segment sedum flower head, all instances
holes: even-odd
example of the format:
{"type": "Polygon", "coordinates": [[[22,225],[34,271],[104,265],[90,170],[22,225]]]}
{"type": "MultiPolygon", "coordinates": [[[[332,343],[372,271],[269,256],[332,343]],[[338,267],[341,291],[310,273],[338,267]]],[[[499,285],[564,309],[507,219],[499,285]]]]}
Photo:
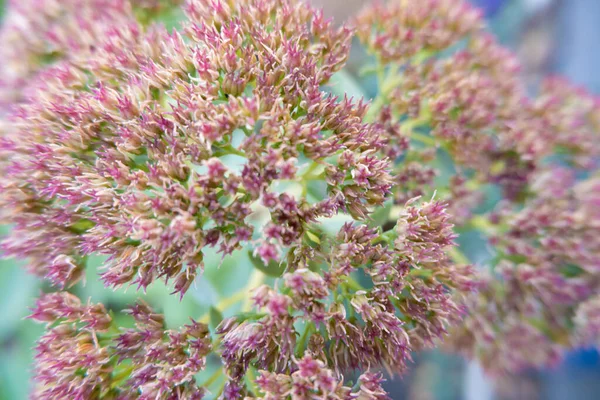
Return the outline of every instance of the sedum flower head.
{"type": "Polygon", "coordinates": [[[499,222],[504,227],[500,236],[493,238],[499,251],[496,262],[497,278],[488,281],[477,297],[472,300],[472,312],[458,329],[456,346],[469,355],[481,354],[484,366],[493,372],[502,373],[518,371],[532,366],[551,365],[559,362],[565,349],[594,343],[595,327],[594,306],[598,291],[598,262],[600,258],[600,245],[596,233],[600,224],[597,207],[600,196],[598,179],[594,178],[575,183],[569,171],[553,170],[538,178],[539,194],[520,211],[503,215],[499,222]],[[579,326],[572,332],[574,324],[579,326]]]}
{"type": "Polygon", "coordinates": [[[163,317],[141,303],[130,309],[136,328],[121,331],[102,305],[85,305],[65,291],[41,297],[31,317],[49,325],[37,348],[36,388],[39,398],[201,399],[215,380],[195,376],[207,370],[208,357],[222,361],[225,384],[215,395],[225,399],[252,398],[307,398],[386,399],[373,368],[401,374],[412,351],[431,346],[464,315],[462,294],[474,290],[472,267],[455,263],[448,254],[456,239],[445,202],[411,199],[397,207],[391,226],[377,226],[375,211],[387,210],[395,182],[387,149],[387,126],[369,116],[369,108],[363,101],[331,95],[325,86],[346,61],[353,33],[347,26],[337,28],[319,12],[301,3],[284,0],[189,0],[184,6],[185,20],[179,30],[168,31],[159,24],[134,22],[112,26],[84,56],[63,58],[31,78],[26,98],[16,103],[9,116],[13,128],[0,139],[2,219],[15,227],[1,245],[7,255],[26,259],[30,270],[64,291],[82,279],[89,257],[104,256],[101,280],[109,288],[133,285],[144,290],[159,279],[170,285],[176,294],[183,297],[203,271],[205,254],[212,250],[226,257],[247,248],[263,284],[245,295],[253,310],[223,320],[215,330],[196,320],[179,330],[164,330],[163,317]],[[346,387],[343,374],[354,368],[364,372],[355,388],[346,387]],[[338,229],[331,226],[333,216],[346,222],[338,229]],[[261,277],[261,271],[278,278],[274,282],[261,277]]]}
{"type": "Polygon", "coordinates": [[[56,53],[48,63],[39,61],[23,77],[28,83],[3,113],[0,159],[1,216],[14,230],[1,244],[4,253],[27,260],[29,269],[62,291],[42,296],[31,317],[49,325],[36,350],[36,394],[39,398],[198,399],[203,397],[285,399],[386,399],[378,369],[402,374],[413,351],[433,346],[451,330],[450,347],[478,360],[491,372],[504,373],[558,362],[565,348],[597,342],[599,184],[597,179],[599,103],[593,96],[557,78],[547,79],[532,98],[519,78],[520,64],[484,30],[480,12],[465,2],[439,0],[382,2],[366,8],[354,21],[356,28],[338,27],[307,5],[289,0],[187,0],[180,10],[175,3],[159,1],[63,3],[45,6],[43,34],[24,42],[32,59],[56,53]],[[256,271],[240,311],[208,328],[205,316],[177,330],[166,330],[163,317],[141,302],[129,309],[133,328],[121,330],[102,304],[84,304],[67,290],[83,279],[89,258],[102,256],[101,281],[109,288],[134,286],[144,290],[160,280],[182,298],[200,277],[211,251],[226,257],[246,252],[256,271]],[[344,66],[355,33],[372,57],[380,91],[373,103],[333,94],[331,86],[344,66]],[[481,279],[455,244],[456,232],[476,230],[485,237],[493,250],[481,279]],[[171,31],[158,22],[164,13],[181,11],[183,22],[171,31]],[[363,373],[354,387],[343,376],[353,369],[363,373]],[[99,7],[103,11],[92,24],[89,17],[99,7]],[[72,29],[82,32],[77,41],[69,40],[72,29]],[[216,362],[216,375],[206,376],[216,362]]]}
{"type": "Polygon", "coordinates": [[[463,1],[441,0],[427,0],[416,2],[395,0],[385,3],[376,1],[373,6],[367,7],[356,19],[359,37],[370,51],[374,52],[384,62],[404,62],[423,51],[434,52],[446,49],[467,34],[478,31],[482,28],[482,18],[480,10],[463,1]]]}
{"type": "Polygon", "coordinates": [[[0,67],[0,110],[10,107],[12,103],[22,101],[27,95],[29,85],[37,74],[60,60],[85,57],[96,52],[96,44],[105,37],[113,34],[118,26],[134,24],[144,15],[156,15],[162,8],[174,6],[180,1],[145,0],[12,0],[7,2],[7,14],[0,29],[0,40],[3,44],[0,53],[3,63],[0,67]]]}
{"type": "MultiPolygon", "coordinates": [[[[597,280],[598,250],[596,235],[598,220],[597,168],[600,154],[597,144],[599,105],[596,97],[558,77],[545,80],[532,97],[519,75],[520,67],[514,56],[485,32],[477,12],[465,2],[435,0],[419,2],[393,0],[367,7],[356,19],[359,38],[374,60],[373,70],[378,74],[379,94],[369,111],[369,118],[379,122],[385,132],[383,153],[396,160],[391,174],[394,182],[393,195],[396,204],[402,204],[414,196],[435,193],[447,202],[458,231],[476,231],[488,240],[492,254],[486,262],[492,271],[483,273],[482,290],[468,301],[469,315],[454,331],[450,344],[472,358],[479,359],[488,371],[496,373],[515,373],[525,368],[557,364],[565,349],[579,346],[583,337],[593,344],[593,297],[598,293],[597,280]],[[585,316],[590,316],[590,324],[583,323],[585,316]]],[[[469,259],[455,251],[456,259],[469,259]]]]}
{"type": "Polygon", "coordinates": [[[329,360],[337,370],[367,369],[371,366],[383,366],[391,372],[403,371],[411,350],[429,347],[446,333],[446,327],[460,318],[464,311],[448,289],[471,290],[470,269],[453,265],[446,253],[455,238],[441,203],[428,203],[420,207],[407,206],[406,214],[399,218],[396,230],[381,238],[375,229],[348,224],[344,225],[330,246],[313,248],[301,247],[291,254],[289,264],[297,267],[284,274],[282,287],[279,291],[266,286],[256,289],[253,299],[258,314],[250,318],[233,317],[223,322],[217,331],[222,337],[223,357],[233,383],[242,379],[249,364],[255,364],[259,368],[276,372],[285,370],[296,353],[306,345],[309,351],[323,360],[329,360]],[[365,289],[350,276],[357,272],[364,274],[370,280],[371,289],[365,289]],[[316,262],[327,266],[321,274],[311,271],[311,265],[316,262]],[[299,339],[295,327],[301,322],[307,327],[299,339]]]}
{"type": "Polygon", "coordinates": [[[6,202],[20,211],[11,222],[34,235],[24,243],[17,238],[5,244],[6,252],[32,258],[31,268],[39,274],[54,277],[56,283],[68,286],[77,281],[82,258],[93,253],[110,256],[104,280],[111,287],[133,282],[144,288],[157,278],[175,281],[175,290],[183,294],[202,267],[202,249],[208,245],[227,255],[247,242],[256,242],[257,253],[266,261],[280,258],[281,251],[299,242],[308,224],[341,210],[364,219],[370,207],[382,204],[390,186],[386,160],[376,158],[378,127],[361,122],[365,106],[325,94],[319,87],[343,64],[348,49],[349,31],[344,28],[336,30],[300,7],[276,3],[252,2],[240,6],[248,20],[240,19],[240,9],[228,9],[229,26],[198,16],[199,4],[188,4],[189,20],[185,37],[153,26],[147,33],[135,27],[124,27],[98,46],[98,57],[80,63],[64,63],[44,72],[39,91],[15,114],[16,134],[5,138],[5,145],[13,156],[7,163],[6,202]],[[276,186],[303,180],[323,181],[327,188],[322,199],[294,198],[276,186]],[[261,235],[247,220],[259,208],[267,210],[272,217],[261,235]],[[289,35],[266,35],[267,30],[281,30],[286,22],[289,35]],[[264,18],[264,26],[256,25],[255,18],[264,18]],[[25,141],[15,139],[25,134],[25,141]]]}

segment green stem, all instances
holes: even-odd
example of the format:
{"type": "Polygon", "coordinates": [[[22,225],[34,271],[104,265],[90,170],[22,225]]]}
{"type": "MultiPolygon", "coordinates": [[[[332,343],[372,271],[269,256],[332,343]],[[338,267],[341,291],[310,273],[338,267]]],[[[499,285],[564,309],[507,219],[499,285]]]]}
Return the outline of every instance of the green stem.
{"type": "Polygon", "coordinates": [[[213,384],[223,375],[223,370],[219,367],[218,366],[216,370],[203,384],[203,386],[206,388],[210,387],[213,384]]]}
{"type": "MultiPolygon", "coordinates": [[[[379,60],[378,60],[376,69],[378,81],[379,93],[372,103],[367,112],[365,119],[368,122],[373,122],[383,107],[389,103],[389,97],[400,83],[404,80],[404,76],[399,71],[399,65],[392,65],[386,75],[385,72],[385,64],[379,60]]],[[[409,63],[420,64],[432,55],[430,51],[423,50],[412,58],[411,62],[409,63]]]]}
{"type": "Polygon", "coordinates": [[[242,291],[245,292],[246,296],[245,300],[242,306],[242,312],[250,311],[252,303],[250,294],[253,290],[262,285],[265,278],[265,276],[260,270],[254,269],[248,284],[242,291]]]}
{"type": "Polygon", "coordinates": [[[111,381],[112,381],[111,388],[115,388],[119,386],[123,380],[124,380],[129,377],[133,371],[133,366],[128,366],[118,373],[114,374],[113,375],[111,381]]]}
{"type": "Polygon", "coordinates": [[[296,353],[298,356],[302,356],[307,341],[309,337],[314,331],[315,327],[313,323],[311,322],[309,323],[308,323],[305,329],[296,346],[296,353]]]}
{"type": "MultiPolygon", "coordinates": [[[[229,297],[222,300],[217,304],[213,307],[221,313],[223,312],[232,306],[241,301],[249,294],[243,290],[242,290],[229,297]]],[[[199,320],[199,322],[204,323],[209,323],[210,319],[210,314],[206,312],[199,320]]]]}
{"type": "Polygon", "coordinates": [[[374,240],[376,241],[380,239],[383,239],[386,243],[391,244],[392,244],[397,237],[397,234],[395,229],[392,229],[388,231],[383,233],[377,238],[374,240]]]}
{"type": "Polygon", "coordinates": [[[219,387],[219,390],[215,393],[217,393],[215,397],[216,398],[220,398],[223,393],[225,387],[226,381],[225,379],[224,383],[223,381],[219,387]]]}
{"type": "Polygon", "coordinates": [[[322,179],[324,176],[324,172],[315,173],[322,165],[316,162],[312,162],[308,167],[299,177],[300,184],[302,188],[302,197],[305,198],[308,192],[308,182],[313,180],[322,179]]]}
{"type": "Polygon", "coordinates": [[[246,157],[246,153],[236,148],[232,145],[228,144],[223,146],[219,146],[213,153],[214,157],[220,157],[226,155],[235,155],[243,157],[246,157]]]}
{"type": "Polygon", "coordinates": [[[312,174],[322,165],[316,162],[311,162],[311,163],[307,168],[300,176],[300,178],[304,180],[307,179],[311,178],[316,175],[312,174]]]}
{"type": "Polygon", "coordinates": [[[368,122],[373,122],[384,106],[389,103],[388,98],[399,83],[403,81],[403,76],[397,74],[397,67],[392,67],[386,76],[383,63],[378,62],[377,74],[379,91],[378,95],[373,100],[364,119],[368,122]]]}

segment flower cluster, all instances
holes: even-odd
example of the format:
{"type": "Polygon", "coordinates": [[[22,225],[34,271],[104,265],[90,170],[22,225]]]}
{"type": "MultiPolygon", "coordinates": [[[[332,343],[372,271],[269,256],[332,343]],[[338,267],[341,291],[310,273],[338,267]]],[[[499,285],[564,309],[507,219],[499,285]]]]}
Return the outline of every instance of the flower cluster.
{"type": "Polygon", "coordinates": [[[183,7],[186,14],[179,29],[169,31],[160,24],[145,21],[95,27],[103,32],[83,56],[65,56],[29,78],[27,95],[14,104],[8,117],[13,128],[0,139],[0,217],[14,229],[1,245],[5,254],[27,260],[29,269],[64,291],[82,280],[89,257],[105,257],[101,278],[107,288],[135,285],[144,290],[159,279],[172,286],[175,293],[183,297],[203,271],[205,254],[212,250],[226,258],[247,248],[258,273],[278,277],[246,295],[256,310],[225,319],[212,331],[196,321],[179,331],[165,331],[162,318],[143,304],[130,309],[137,328],[122,333],[100,305],[85,306],[66,291],[43,296],[32,317],[50,325],[38,348],[36,378],[40,398],[202,398],[210,383],[195,384],[195,374],[204,369],[209,354],[223,362],[224,385],[216,394],[225,399],[257,397],[384,399],[379,376],[369,371],[380,367],[401,374],[413,350],[431,346],[464,316],[463,296],[475,288],[471,266],[455,263],[449,255],[455,238],[445,202],[409,200],[396,207],[391,226],[378,226],[374,211],[388,211],[395,180],[386,147],[390,142],[384,124],[369,117],[370,109],[364,101],[331,95],[325,86],[346,61],[354,31],[345,26],[338,28],[319,11],[289,0],[188,0],[183,7]],[[357,368],[365,372],[355,389],[344,387],[344,373],[357,368]],[[337,232],[329,226],[333,216],[347,221],[337,232]]]}
{"type": "Polygon", "coordinates": [[[61,64],[44,72],[35,93],[14,115],[17,132],[4,138],[3,148],[8,148],[4,202],[18,233],[3,246],[8,253],[30,258],[32,271],[55,278],[54,283],[69,286],[77,280],[84,256],[101,253],[110,257],[104,280],[111,287],[133,282],[144,288],[159,277],[176,281],[175,289],[183,295],[202,267],[202,249],[206,246],[216,247],[226,256],[246,242],[257,241],[256,247],[263,260],[279,259],[282,250],[300,241],[308,224],[341,208],[363,219],[371,206],[381,205],[390,186],[386,160],[373,156],[378,147],[376,126],[361,122],[366,108],[347,99],[341,101],[322,92],[319,85],[341,66],[347,56],[349,32],[346,28],[335,30],[318,15],[299,7],[277,2],[244,4],[243,10],[229,9],[229,26],[224,26],[193,1],[187,7],[189,18],[185,37],[153,26],[147,33],[127,25],[96,46],[97,58],[61,64]],[[294,198],[280,188],[287,183],[307,186],[310,181],[323,181],[328,187],[322,199],[294,198]],[[260,208],[269,210],[272,219],[258,236],[247,218],[260,208]],[[279,37],[265,34],[268,30],[282,30],[285,23],[290,35],[279,37]],[[262,18],[264,27],[255,23],[262,18]]]}
{"type": "Polygon", "coordinates": [[[452,330],[451,345],[495,372],[513,372],[526,367],[556,363],[566,347],[599,343],[598,307],[600,251],[600,184],[594,172],[600,153],[595,134],[600,128],[600,101],[560,79],[547,80],[532,98],[519,78],[519,62],[486,32],[479,11],[464,2],[452,0],[397,1],[370,6],[353,21],[357,28],[338,27],[306,4],[289,0],[169,0],[102,0],[76,1],[32,0],[11,6],[16,16],[5,28],[7,67],[21,75],[4,74],[0,87],[9,105],[0,112],[0,219],[14,228],[0,244],[3,254],[27,260],[28,268],[62,291],[41,296],[31,318],[49,325],[36,350],[36,394],[37,398],[134,399],[199,399],[211,394],[226,399],[387,399],[375,368],[402,374],[413,351],[434,346],[452,330]],[[179,330],[166,330],[163,317],[143,302],[128,309],[136,327],[122,330],[102,304],[84,304],[67,290],[82,280],[90,257],[103,260],[101,279],[108,289],[134,285],[144,290],[160,280],[182,298],[202,274],[207,253],[227,258],[247,253],[260,283],[248,292],[241,312],[193,321],[179,330]],[[380,93],[372,103],[331,94],[331,78],[344,67],[355,34],[374,58],[380,93]],[[455,244],[456,232],[480,230],[493,248],[492,270],[481,279],[455,244]],[[352,388],[343,374],[356,369],[364,373],[352,388]],[[165,14],[182,18],[175,30],[164,27],[165,14]],[[30,18],[27,6],[43,10],[30,18]],[[203,377],[217,363],[214,377],[203,377]]]}
{"type": "Polygon", "coordinates": [[[465,2],[449,0],[425,0],[417,2],[391,1],[386,4],[377,2],[372,6],[366,8],[356,19],[359,37],[371,51],[377,54],[381,61],[386,63],[390,62],[403,63],[422,52],[435,52],[445,49],[467,34],[479,30],[482,26],[481,11],[465,2]]]}
{"type": "MultiPolygon", "coordinates": [[[[396,195],[400,203],[407,194],[429,192],[436,175],[431,166],[431,147],[437,147],[451,157],[458,170],[455,178],[459,183],[475,174],[474,180],[482,184],[500,185],[508,200],[521,201],[526,194],[533,173],[550,156],[557,153],[569,154],[568,161],[579,168],[594,169],[597,165],[596,157],[600,152],[593,138],[598,129],[598,102],[594,97],[560,79],[554,78],[544,82],[537,97],[531,99],[519,77],[520,65],[511,53],[496,43],[490,35],[480,30],[481,22],[467,12],[459,14],[471,23],[446,22],[458,18],[453,11],[469,5],[452,3],[455,7],[450,12],[445,1],[432,1],[436,8],[418,24],[398,18],[397,15],[419,15],[420,3],[391,1],[385,10],[376,7],[367,10],[356,20],[365,27],[359,31],[359,37],[378,58],[380,70],[386,74],[381,83],[380,98],[373,116],[388,128],[388,147],[401,149],[400,154],[409,162],[400,164],[396,173],[401,194],[396,195]],[[444,37],[454,38],[435,48],[447,52],[446,57],[434,57],[425,41],[431,30],[425,22],[446,27],[444,37]],[[386,58],[385,54],[397,52],[413,40],[421,51],[399,58],[386,58]],[[398,43],[391,39],[404,29],[416,32],[409,39],[398,43]],[[388,43],[383,48],[373,44],[388,43]],[[416,28],[423,25],[423,32],[416,28]]],[[[473,208],[473,198],[459,189],[464,205],[458,214],[473,208]]]]}
{"type": "Polygon", "coordinates": [[[369,373],[363,374],[359,378],[357,391],[345,386],[337,378],[332,370],[326,368],[324,363],[308,355],[296,362],[297,371],[290,375],[262,371],[256,382],[261,391],[266,394],[260,399],[271,400],[300,399],[309,398],[324,398],[338,400],[354,399],[359,400],[390,400],[381,387],[382,379],[380,375],[369,373]]]}
{"type": "Polygon", "coordinates": [[[256,289],[253,300],[258,312],[253,316],[233,317],[224,321],[216,331],[222,336],[223,358],[228,370],[230,390],[237,391],[249,365],[275,372],[286,371],[295,354],[307,348],[320,359],[329,361],[340,371],[382,366],[392,372],[403,372],[411,351],[433,346],[435,340],[444,336],[447,326],[460,320],[464,312],[460,302],[451,294],[474,290],[470,266],[457,266],[448,258],[447,251],[453,243],[454,233],[441,203],[425,203],[420,207],[408,206],[394,229],[381,236],[378,230],[364,225],[345,224],[329,246],[299,247],[288,257],[288,272],[283,275],[283,287],[279,290],[266,286],[256,289]],[[352,278],[358,271],[366,278],[358,282],[352,278]],[[322,267],[322,273],[313,272],[315,264],[322,267]],[[295,330],[299,324],[305,325],[302,333],[295,330]]]}
{"type": "Polygon", "coordinates": [[[34,272],[61,278],[55,283],[70,286],[80,274],[73,273],[87,254],[105,254],[111,258],[103,280],[113,287],[134,281],[144,288],[157,277],[176,280],[176,290],[183,295],[202,266],[202,247],[215,246],[226,256],[246,242],[258,240],[257,251],[266,262],[279,258],[282,250],[300,241],[308,224],[343,209],[355,217],[364,218],[371,206],[381,205],[390,186],[386,160],[373,156],[379,145],[377,125],[362,123],[365,106],[324,94],[319,87],[339,68],[347,56],[349,32],[344,28],[338,30],[300,7],[275,3],[244,6],[244,13],[230,9],[230,26],[223,28],[218,20],[204,20],[205,11],[193,2],[188,7],[187,38],[156,28],[147,33],[126,27],[98,46],[98,56],[81,65],[67,62],[45,72],[37,92],[15,115],[18,132],[3,141],[11,156],[4,170],[12,176],[6,186],[6,209],[18,207],[19,214],[11,213],[16,229],[30,232],[25,244],[20,238],[5,243],[6,252],[31,258],[34,272]],[[247,217],[261,207],[267,209],[272,216],[259,238],[247,217]],[[314,202],[305,194],[311,181],[324,181],[328,192],[314,202]],[[259,30],[255,20],[262,18],[269,29],[289,29],[290,37],[274,37],[259,30]],[[286,183],[305,185],[298,200],[280,189],[286,183]]]}
{"type": "MultiPolygon", "coordinates": [[[[227,384],[223,389],[224,399],[235,399],[250,395],[244,383],[249,369],[263,369],[255,383],[265,398],[304,398],[308,393],[342,399],[386,399],[377,375],[367,373],[360,377],[358,392],[344,386],[337,374],[344,371],[381,366],[392,372],[402,372],[409,357],[409,351],[426,347],[445,334],[447,326],[461,318],[464,309],[454,300],[451,289],[472,290],[469,267],[459,267],[450,262],[446,252],[455,237],[441,203],[427,203],[420,207],[408,206],[394,230],[381,237],[375,229],[362,225],[345,224],[329,248],[302,246],[290,255],[287,273],[283,275],[284,287],[279,289],[263,286],[256,290],[252,299],[257,309],[256,313],[239,315],[223,321],[216,330],[220,355],[226,367],[227,384]],[[371,289],[363,289],[350,275],[358,271],[371,278],[371,289]],[[308,263],[320,265],[321,273],[310,271],[308,263]],[[316,372],[307,375],[308,368],[316,372]],[[305,329],[298,330],[299,322],[305,329]]],[[[38,343],[36,379],[40,398],[61,398],[80,395],[86,398],[202,398],[206,389],[195,385],[194,374],[204,369],[206,356],[213,350],[207,326],[193,321],[180,332],[164,330],[163,317],[144,304],[138,304],[129,311],[136,323],[136,328],[117,334],[110,316],[101,305],[84,306],[75,296],[65,292],[43,295],[30,317],[52,327],[38,343]]]]}
{"type": "MultiPolygon", "coordinates": [[[[0,42],[4,44],[0,49],[0,58],[4,61],[0,67],[0,105],[4,108],[27,97],[27,89],[33,78],[44,69],[62,59],[69,58],[87,57],[95,52],[97,43],[113,33],[118,26],[132,24],[136,24],[136,18],[142,14],[159,13],[161,7],[166,7],[168,3],[158,0],[10,0],[7,6],[8,12],[0,30],[0,42]]],[[[173,6],[178,1],[170,1],[173,6]]]]}
{"type": "Polygon", "coordinates": [[[138,304],[130,310],[137,327],[120,334],[114,332],[113,320],[102,305],[83,305],[77,297],[65,292],[58,292],[42,296],[38,301],[30,318],[48,324],[48,330],[39,341],[36,348],[36,387],[33,398],[46,399],[94,399],[98,398],[119,399],[201,399],[205,392],[196,385],[194,375],[205,367],[205,356],[212,350],[207,326],[193,321],[180,331],[164,330],[163,315],[155,314],[146,304],[138,304]]]}
{"type": "Polygon", "coordinates": [[[600,201],[600,183],[597,178],[575,182],[570,171],[552,170],[537,179],[538,194],[521,210],[498,216],[492,239],[498,251],[496,269],[501,281],[490,281],[474,301],[473,311],[458,330],[458,347],[469,355],[484,354],[482,362],[490,370],[501,372],[517,371],[530,366],[558,363],[564,347],[592,344],[598,332],[594,320],[594,300],[600,290],[599,281],[600,242],[597,235],[600,224],[598,205],[600,201]],[[573,323],[578,321],[580,330],[571,333],[573,323]]]}
{"type": "Polygon", "coordinates": [[[477,230],[487,236],[494,255],[490,263],[493,268],[479,293],[469,300],[470,315],[454,332],[452,343],[471,358],[479,358],[488,371],[510,373],[531,366],[541,366],[559,362],[564,348],[579,346],[581,336],[594,343],[593,296],[598,293],[598,204],[597,177],[578,182],[576,175],[585,175],[596,169],[600,154],[596,137],[599,130],[600,104],[598,99],[558,78],[546,79],[533,99],[519,77],[520,66],[513,55],[484,31],[478,15],[466,3],[433,0],[424,2],[393,1],[367,8],[357,19],[359,38],[376,59],[380,93],[369,114],[386,132],[386,154],[397,161],[393,173],[395,202],[401,204],[413,195],[428,195],[434,191],[450,203],[449,211],[459,230],[477,230]],[[491,201],[498,203],[496,208],[481,214],[484,203],[491,201]],[[491,196],[499,188],[503,195],[500,203],[491,196]],[[456,174],[447,176],[448,161],[456,174]],[[573,330],[574,320],[578,320],[580,332],[573,330]]]}

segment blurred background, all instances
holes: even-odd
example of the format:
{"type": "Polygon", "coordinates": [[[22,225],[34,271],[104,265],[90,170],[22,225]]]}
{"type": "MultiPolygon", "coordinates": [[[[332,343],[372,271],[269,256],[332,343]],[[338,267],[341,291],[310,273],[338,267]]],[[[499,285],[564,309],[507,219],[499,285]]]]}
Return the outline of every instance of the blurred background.
{"type": "MultiPolygon", "coordinates": [[[[553,74],[562,75],[596,93],[600,93],[600,20],[600,0],[471,0],[484,9],[491,28],[499,37],[502,42],[517,52],[524,66],[525,77],[533,88],[542,75],[553,74]]],[[[554,370],[544,371],[533,371],[508,381],[493,383],[485,379],[477,365],[466,363],[458,357],[437,352],[416,355],[414,365],[408,376],[389,380],[387,385],[393,399],[426,400],[453,400],[530,399],[535,400],[600,399],[600,357],[595,350],[582,349],[569,355],[561,366],[554,370]]],[[[20,400],[28,397],[34,343],[43,328],[24,318],[35,297],[44,289],[42,284],[24,271],[23,266],[12,260],[0,260],[0,400],[20,400]]],[[[204,277],[181,303],[163,286],[154,284],[145,297],[153,304],[160,304],[166,315],[168,324],[174,326],[186,323],[189,316],[199,316],[208,311],[208,305],[228,296],[246,284],[252,267],[242,260],[228,259],[216,273],[219,260],[215,257],[214,262],[206,261],[207,269],[204,277]],[[234,280],[225,281],[218,277],[228,273],[222,269],[235,269],[234,280]]],[[[89,268],[86,285],[78,284],[75,290],[82,299],[100,301],[119,309],[139,296],[133,289],[114,292],[103,288],[96,278],[95,268],[89,268]]],[[[326,13],[340,21],[353,14],[366,4],[367,0],[311,0],[325,8],[326,13]]],[[[483,246],[466,245],[468,238],[463,238],[463,244],[473,260],[482,259],[478,253],[483,246]]],[[[5,0],[0,0],[0,21],[4,13],[5,0]]]]}

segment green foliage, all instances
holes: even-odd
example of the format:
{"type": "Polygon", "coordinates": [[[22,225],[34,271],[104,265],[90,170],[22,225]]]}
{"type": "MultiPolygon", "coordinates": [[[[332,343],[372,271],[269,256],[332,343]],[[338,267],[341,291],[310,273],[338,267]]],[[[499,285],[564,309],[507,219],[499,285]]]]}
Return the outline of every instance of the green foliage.
{"type": "Polygon", "coordinates": [[[264,263],[260,258],[253,255],[252,251],[248,251],[248,255],[251,261],[253,266],[258,270],[262,272],[266,275],[272,277],[280,277],[284,271],[285,267],[285,264],[272,261],[267,264],[264,263]]]}

